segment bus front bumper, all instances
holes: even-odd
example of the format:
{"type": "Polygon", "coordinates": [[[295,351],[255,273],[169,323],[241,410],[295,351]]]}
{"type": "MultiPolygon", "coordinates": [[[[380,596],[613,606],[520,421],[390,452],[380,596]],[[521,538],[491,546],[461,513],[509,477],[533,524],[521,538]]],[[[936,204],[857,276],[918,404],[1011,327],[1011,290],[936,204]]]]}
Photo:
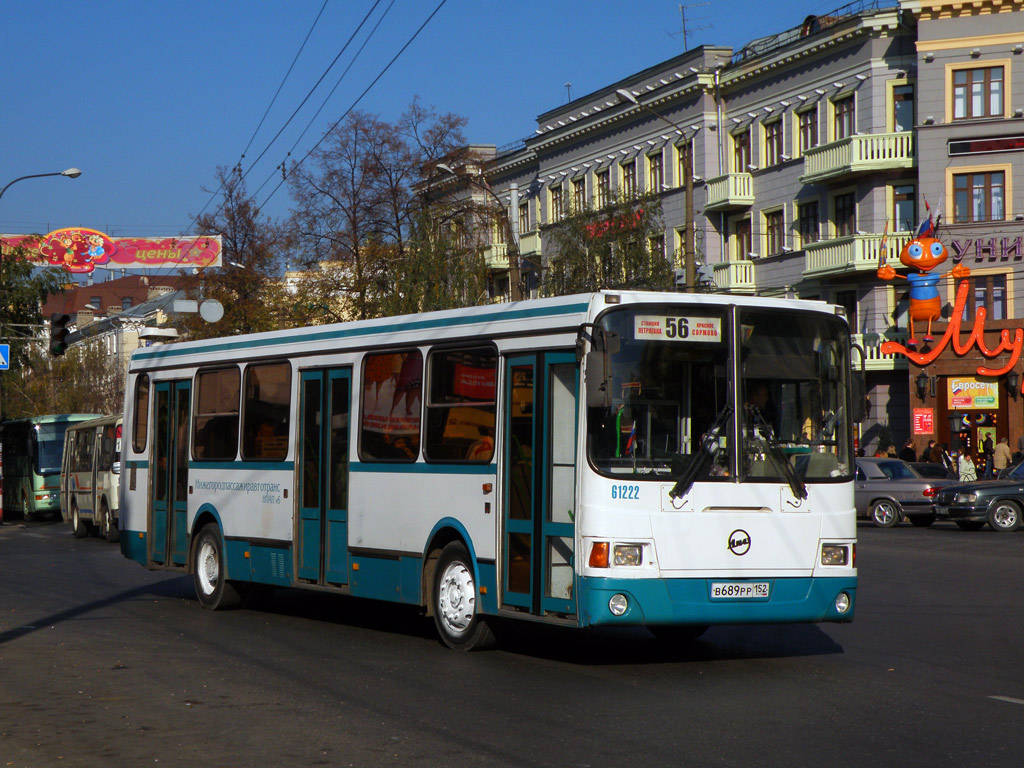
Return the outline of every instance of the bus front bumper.
{"type": "Polygon", "coordinates": [[[580,579],[580,621],[582,626],[613,625],[647,625],[779,623],[812,622],[848,622],[854,619],[857,576],[843,577],[797,577],[750,579],[701,578],[685,579],[614,579],[585,577],[580,579]]]}

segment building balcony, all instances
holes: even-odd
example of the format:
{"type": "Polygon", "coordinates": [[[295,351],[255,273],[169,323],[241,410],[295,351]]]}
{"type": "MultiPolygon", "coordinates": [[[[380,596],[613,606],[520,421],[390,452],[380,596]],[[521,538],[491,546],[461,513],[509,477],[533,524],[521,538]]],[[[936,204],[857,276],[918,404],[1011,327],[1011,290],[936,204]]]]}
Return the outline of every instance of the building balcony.
{"type": "Polygon", "coordinates": [[[719,291],[732,293],[751,294],[755,293],[755,273],[754,262],[749,260],[733,260],[712,265],[714,272],[714,281],[719,291]]]}
{"type": "MultiPolygon", "coordinates": [[[[905,356],[893,354],[881,354],[881,344],[886,341],[906,341],[906,333],[887,332],[883,334],[876,333],[851,334],[852,343],[860,345],[864,352],[864,370],[869,371],[883,371],[906,370],[909,362],[905,356]]],[[[855,370],[859,370],[860,361],[854,356],[853,365],[855,370]]]]}
{"type": "Polygon", "coordinates": [[[730,173],[707,181],[705,210],[725,210],[749,207],[754,203],[753,183],[752,176],[748,173],[730,173]]]}
{"type": "MultiPolygon", "coordinates": [[[[874,272],[878,269],[883,235],[879,233],[840,237],[806,244],[804,248],[806,256],[804,277],[821,277],[838,275],[854,272],[874,272]]],[[[912,236],[910,232],[897,232],[889,235],[886,245],[887,251],[887,260],[895,266],[899,264],[899,253],[903,246],[912,236]]]]}
{"type": "Polygon", "coordinates": [[[506,244],[501,243],[499,244],[492,244],[483,250],[486,268],[489,270],[505,270],[509,269],[508,249],[506,244]]]}
{"type": "Polygon", "coordinates": [[[519,240],[520,246],[520,255],[531,254],[539,254],[541,251],[541,240],[539,232],[535,231],[520,234],[519,240]]]}
{"type": "Polygon", "coordinates": [[[838,179],[854,174],[914,168],[916,159],[913,133],[908,132],[884,133],[850,137],[804,151],[804,171],[800,178],[801,183],[816,183],[838,179]]]}

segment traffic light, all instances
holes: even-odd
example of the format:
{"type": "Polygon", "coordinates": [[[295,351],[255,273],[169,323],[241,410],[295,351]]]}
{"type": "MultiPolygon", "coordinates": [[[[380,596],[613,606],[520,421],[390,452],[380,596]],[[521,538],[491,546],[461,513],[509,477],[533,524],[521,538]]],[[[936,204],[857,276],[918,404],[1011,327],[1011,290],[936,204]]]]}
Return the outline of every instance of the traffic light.
{"type": "Polygon", "coordinates": [[[67,346],[66,338],[69,333],[67,326],[70,320],[70,315],[61,313],[52,313],[50,319],[50,331],[49,352],[51,356],[61,356],[65,353],[67,346]]]}

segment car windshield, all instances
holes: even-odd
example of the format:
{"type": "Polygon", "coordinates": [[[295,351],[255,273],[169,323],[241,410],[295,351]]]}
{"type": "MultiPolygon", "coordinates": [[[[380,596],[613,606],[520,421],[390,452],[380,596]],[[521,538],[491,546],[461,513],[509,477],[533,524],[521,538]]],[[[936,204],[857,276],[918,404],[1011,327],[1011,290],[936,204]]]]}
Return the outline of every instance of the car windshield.
{"type": "Polygon", "coordinates": [[[589,406],[586,425],[588,457],[597,470],[613,475],[663,475],[692,480],[786,482],[801,496],[803,482],[851,478],[851,424],[846,410],[849,363],[849,327],[838,317],[803,311],[741,309],[734,315],[730,308],[695,304],[621,308],[607,312],[599,323],[607,335],[618,338],[606,354],[606,373],[588,359],[587,377],[604,375],[609,405],[589,406]],[[741,400],[733,383],[736,375],[732,351],[738,345],[741,400]],[[736,450],[737,434],[742,448],[736,450]]]}

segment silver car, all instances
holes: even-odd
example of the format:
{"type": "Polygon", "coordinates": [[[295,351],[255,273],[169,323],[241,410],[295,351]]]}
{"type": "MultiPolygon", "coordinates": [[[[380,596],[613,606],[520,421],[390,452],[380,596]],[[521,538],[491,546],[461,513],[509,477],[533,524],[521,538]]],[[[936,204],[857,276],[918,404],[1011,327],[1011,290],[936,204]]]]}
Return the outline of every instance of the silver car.
{"type": "Polygon", "coordinates": [[[886,528],[894,526],[902,519],[908,519],[914,526],[929,526],[935,521],[935,515],[932,507],[939,488],[958,482],[952,479],[924,478],[906,462],[892,458],[858,458],[856,462],[855,503],[858,517],[871,519],[876,526],[886,528]]]}

